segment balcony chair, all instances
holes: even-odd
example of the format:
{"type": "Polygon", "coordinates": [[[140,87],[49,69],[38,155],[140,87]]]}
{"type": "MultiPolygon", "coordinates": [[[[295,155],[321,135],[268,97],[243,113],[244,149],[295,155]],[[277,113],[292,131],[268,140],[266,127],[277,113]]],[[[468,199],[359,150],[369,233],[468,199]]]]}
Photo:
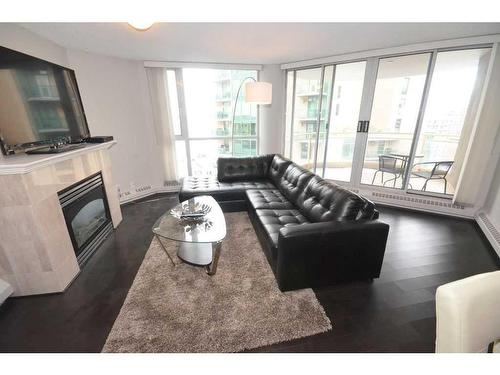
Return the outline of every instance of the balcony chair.
{"type": "Polygon", "coordinates": [[[452,161],[443,161],[439,162],[426,162],[414,164],[412,168],[411,176],[422,178],[426,179],[426,180],[421,190],[426,192],[427,183],[431,180],[436,180],[440,179],[444,180],[444,194],[448,193],[447,192],[447,182],[446,177],[452,166],[454,162],[452,161]],[[422,170],[418,170],[414,171],[415,167],[420,167],[423,166],[428,167],[422,170]]]}
{"type": "Polygon", "coordinates": [[[378,172],[382,172],[382,185],[385,186],[387,182],[393,181],[393,187],[395,187],[397,178],[402,178],[405,171],[406,165],[406,159],[400,157],[388,155],[379,155],[379,166],[373,177],[372,182],[373,186],[375,179],[378,172]],[[384,182],[384,173],[388,173],[394,175],[394,178],[388,180],[384,182]]]}

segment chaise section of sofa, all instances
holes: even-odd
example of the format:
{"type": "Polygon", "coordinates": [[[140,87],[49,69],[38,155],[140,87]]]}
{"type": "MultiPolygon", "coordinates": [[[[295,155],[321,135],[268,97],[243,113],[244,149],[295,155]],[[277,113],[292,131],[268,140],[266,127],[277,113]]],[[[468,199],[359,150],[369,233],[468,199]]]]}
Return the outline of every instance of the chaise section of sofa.
{"type": "Polygon", "coordinates": [[[217,178],[213,177],[203,177],[189,176],[183,179],[179,195],[179,199],[181,202],[196,196],[205,195],[210,195],[217,201],[225,212],[242,211],[247,210],[246,195],[246,191],[252,189],[257,189],[261,190],[274,189],[275,187],[269,178],[269,171],[274,155],[262,155],[264,156],[241,158],[219,158],[217,162],[217,178]]]}

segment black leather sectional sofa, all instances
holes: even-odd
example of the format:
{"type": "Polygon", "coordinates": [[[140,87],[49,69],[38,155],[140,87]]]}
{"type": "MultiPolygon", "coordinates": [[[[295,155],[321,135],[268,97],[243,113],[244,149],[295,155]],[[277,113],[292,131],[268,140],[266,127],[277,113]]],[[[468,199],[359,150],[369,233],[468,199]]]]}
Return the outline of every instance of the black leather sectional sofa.
{"type": "Polygon", "coordinates": [[[329,285],[338,281],[357,280],[369,280],[379,277],[384,255],[389,226],[378,220],[378,213],[373,203],[361,196],[325,180],[277,154],[245,158],[218,158],[218,178],[185,177],[179,196],[180,202],[198,195],[212,195],[225,211],[236,211],[247,210],[268,260],[277,280],[280,290],[284,291],[329,285]]]}

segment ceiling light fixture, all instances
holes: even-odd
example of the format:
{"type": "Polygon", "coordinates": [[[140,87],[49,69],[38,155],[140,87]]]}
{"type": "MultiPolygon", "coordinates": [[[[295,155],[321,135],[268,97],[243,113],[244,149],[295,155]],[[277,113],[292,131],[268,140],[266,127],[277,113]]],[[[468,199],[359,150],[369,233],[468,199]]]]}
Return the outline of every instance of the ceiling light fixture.
{"type": "Polygon", "coordinates": [[[143,20],[134,20],[136,21],[127,22],[130,26],[139,31],[145,31],[149,29],[154,23],[154,22],[143,20]]]}

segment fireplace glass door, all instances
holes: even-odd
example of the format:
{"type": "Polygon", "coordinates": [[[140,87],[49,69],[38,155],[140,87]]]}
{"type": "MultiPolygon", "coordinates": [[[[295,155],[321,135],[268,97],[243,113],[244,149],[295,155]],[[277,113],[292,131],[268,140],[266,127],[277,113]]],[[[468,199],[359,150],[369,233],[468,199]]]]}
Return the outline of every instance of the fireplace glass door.
{"type": "Polygon", "coordinates": [[[59,197],[68,229],[75,251],[79,263],[85,261],[97,247],[108,233],[112,230],[112,224],[101,174],[98,173],[70,187],[59,193],[59,197]]]}

